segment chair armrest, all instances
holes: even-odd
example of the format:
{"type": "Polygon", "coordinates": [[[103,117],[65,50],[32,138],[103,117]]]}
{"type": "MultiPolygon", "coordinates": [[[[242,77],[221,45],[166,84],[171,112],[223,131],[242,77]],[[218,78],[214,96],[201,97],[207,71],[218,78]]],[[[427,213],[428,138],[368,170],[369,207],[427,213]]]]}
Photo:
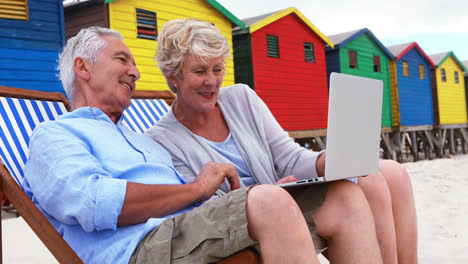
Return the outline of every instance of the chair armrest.
{"type": "Polygon", "coordinates": [[[47,219],[26,194],[11,176],[4,166],[0,164],[0,171],[1,181],[0,186],[2,191],[31,228],[46,246],[58,261],[60,263],[84,264],[83,263],[73,250],[60,235],[50,223],[47,219]]]}
{"type": "Polygon", "coordinates": [[[220,264],[236,264],[240,263],[245,264],[255,264],[259,263],[259,257],[257,253],[254,249],[250,248],[248,248],[235,254],[217,263],[220,264]]]}

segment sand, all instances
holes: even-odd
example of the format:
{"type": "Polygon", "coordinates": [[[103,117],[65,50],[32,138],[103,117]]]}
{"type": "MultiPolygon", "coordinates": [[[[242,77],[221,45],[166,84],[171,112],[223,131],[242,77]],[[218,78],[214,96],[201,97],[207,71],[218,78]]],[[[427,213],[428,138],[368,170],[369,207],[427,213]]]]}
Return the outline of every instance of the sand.
{"type": "MultiPolygon", "coordinates": [[[[419,263],[425,264],[452,263],[468,263],[468,198],[468,155],[459,155],[449,158],[404,163],[411,177],[415,193],[415,197],[418,216],[419,240],[419,263]]],[[[3,220],[3,259],[5,264],[56,263],[57,262],[21,218],[3,220]]],[[[329,263],[321,257],[321,263],[329,263]]]]}

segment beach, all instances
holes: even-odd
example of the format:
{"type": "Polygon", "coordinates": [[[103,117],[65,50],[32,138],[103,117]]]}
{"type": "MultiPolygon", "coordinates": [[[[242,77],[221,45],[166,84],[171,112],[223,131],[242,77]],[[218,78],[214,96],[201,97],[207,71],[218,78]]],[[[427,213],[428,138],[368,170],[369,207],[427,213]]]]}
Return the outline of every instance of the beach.
{"type": "MultiPolygon", "coordinates": [[[[447,158],[403,163],[407,169],[412,180],[415,196],[418,218],[419,242],[418,248],[419,256],[419,263],[425,264],[452,263],[457,264],[468,263],[468,205],[468,200],[465,196],[468,192],[468,155],[458,155],[447,158]]],[[[41,264],[58,263],[21,218],[2,220],[3,244],[3,261],[7,264],[28,264],[32,263],[41,264]]],[[[320,257],[321,263],[329,263],[324,258],[320,257]]]]}

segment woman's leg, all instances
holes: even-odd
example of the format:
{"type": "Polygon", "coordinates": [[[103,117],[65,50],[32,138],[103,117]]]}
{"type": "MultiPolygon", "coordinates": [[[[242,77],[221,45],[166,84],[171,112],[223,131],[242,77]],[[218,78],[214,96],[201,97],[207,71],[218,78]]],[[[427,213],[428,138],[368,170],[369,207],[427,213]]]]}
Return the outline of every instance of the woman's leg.
{"type": "Polygon", "coordinates": [[[262,258],[264,263],[319,263],[308,227],[299,207],[291,196],[283,189],[274,185],[257,185],[250,190],[247,197],[247,214],[249,235],[254,240],[259,241],[262,258]]]}
{"type": "Polygon", "coordinates": [[[360,177],[358,183],[365,195],[369,203],[374,217],[377,236],[384,263],[389,264],[394,264],[398,263],[395,226],[392,208],[392,199],[390,191],[384,176],[380,173],[373,174],[366,177],[360,177]]]}
{"type": "Polygon", "coordinates": [[[354,183],[347,181],[339,181],[330,183],[329,184],[328,192],[324,202],[321,207],[316,210],[313,215],[317,228],[317,234],[326,239],[328,243],[328,256],[331,263],[382,263],[382,259],[375,231],[373,216],[366,198],[360,188],[354,183]]]}
{"type": "Polygon", "coordinates": [[[401,264],[412,263],[410,264],[418,263],[418,231],[416,210],[412,184],[406,169],[398,162],[391,160],[380,161],[379,168],[380,173],[384,176],[389,188],[392,200],[392,205],[396,234],[398,258],[398,263],[401,264]]]}

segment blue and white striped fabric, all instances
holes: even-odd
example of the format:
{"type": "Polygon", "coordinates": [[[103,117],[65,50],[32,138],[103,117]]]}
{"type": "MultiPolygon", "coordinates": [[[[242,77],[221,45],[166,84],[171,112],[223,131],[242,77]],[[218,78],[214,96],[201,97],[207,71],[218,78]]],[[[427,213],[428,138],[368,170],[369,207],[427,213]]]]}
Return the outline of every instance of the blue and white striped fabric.
{"type": "Polygon", "coordinates": [[[123,119],[122,123],[132,130],[139,133],[144,133],[148,129],[154,125],[164,114],[168,112],[170,108],[167,104],[164,99],[132,99],[130,107],[125,110],[123,119]]]}
{"type": "Polygon", "coordinates": [[[0,97],[0,158],[18,184],[22,187],[23,179],[23,169],[28,157],[28,148],[30,136],[35,127],[41,122],[48,120],[53,120],[57,119],[59,115],[66,113],[67,111],[63,103],[57,102],[28,100],[4,97],[0,97]]]}

